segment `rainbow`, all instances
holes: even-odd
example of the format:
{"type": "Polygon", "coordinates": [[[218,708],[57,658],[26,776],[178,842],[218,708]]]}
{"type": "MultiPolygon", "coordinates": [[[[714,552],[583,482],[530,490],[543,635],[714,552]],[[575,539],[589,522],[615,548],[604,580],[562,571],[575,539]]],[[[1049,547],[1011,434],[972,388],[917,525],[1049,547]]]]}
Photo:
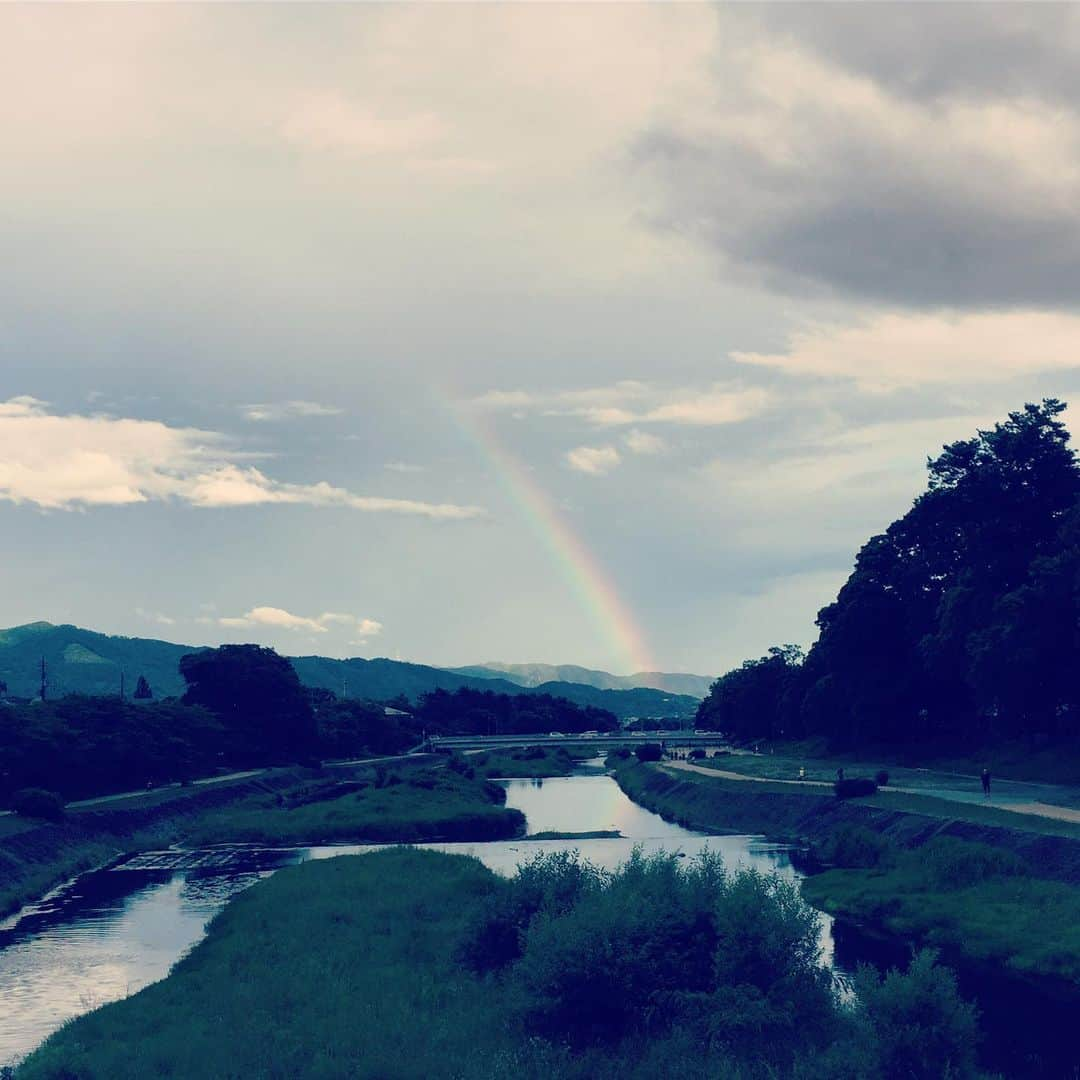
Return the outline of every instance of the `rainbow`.
{"type": "Polygon", "coordinates": [[[502,445],[483,417],[466,405],[453,410],[454,421],[466,439],[493,468],[500,487],[559,569],[600,638],[628,673],[657,670],[645,636],[635,617],[623,600],[609,575],[583,541],[572,529],[547,493],[524,466],[502,445]]]}

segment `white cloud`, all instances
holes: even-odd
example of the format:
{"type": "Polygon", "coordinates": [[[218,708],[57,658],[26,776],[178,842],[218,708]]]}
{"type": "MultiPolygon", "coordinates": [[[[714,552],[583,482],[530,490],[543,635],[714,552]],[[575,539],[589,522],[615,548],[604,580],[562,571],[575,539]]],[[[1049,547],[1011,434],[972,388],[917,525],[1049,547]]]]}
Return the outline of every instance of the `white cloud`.
{"type": "Polygon", "coordinates": [[[474,400],[473,404],[484,408],[534,412],[550,416],[577,416],[598,427],[615,427],[636,424],[661,424],[707,426],[735,423],[748,419],[765,410],[771,403],[771,395],[763,389],[716,382],[705,387],[668,388],[634,380],[625,380],[609,386],[549,393],[521,391],[491,391],[474,400]]]}
{"type": "Polygon", "coordinates": [[[652,433],[633,429],[624,436],[624,443],[631,452],[640,455],[654,455],[662,453],[667,449],[667,444],[663,438],[652,433]]]}
{"type": "Polygon", "coordinates": [[[389,462],[384,465],[385,470],[403,474],[414,474],[426,471],[424,466],[420,465],[401,462],[389,462]]]}
{"type": "Polygon", "coordinates": [[[163,626],[172,626],[176,624],[177,620],[171,616],[158,612],[149,611],[140,607],[136,607],[135,612],[139,617],[163,626]]]}
{"type": "Polygon", "coordinates": [[[292,417],[323,417],[340,415],[345,411],[341,408],[304,400],[291,400],[278,403],[253,404],[244,407],[242,411],[246,419],[256,422],[277,421],[292,417]]]}
{"type": "Polygon", "coordinates": [[[786,350],[773,354],[734,352],[732,358],[742,363],[778,368],[790,374],[852,378],[868,390],[925,384],[995,382],[1026,374],[1080,368],[1080,316],[1062,313],[1022,310],[1018,311],[959,314],[882,313],[850,326],[814,325],[791,335],[786,350]]]}
{"type": "Polygon", "coordinates": [[[580,446],[566,453],[566,460],[571,469],[590,475],[600,476],[608,473],[620,464],[621,458],[617,449],[612,446],[591,447],[587,446],[580,446]]]}
{"type": "Polygon", "coordinates": [[[348,627],[361,638],[375,636],[383,630],[382,624],[375,620],[341,613],[328,612],[315,617],[297,615],[281,608],[269,606],[258,606],[239,617],[223,617],[217,620],[224,627],[236,629],[256,627],[265,627],[322,634],[328,632],[330,626],[337,625],[348,627]]]}
{"type": "Polygon", "coordinates": [[[308,485],[276,481],[255,467],[236,464],[241,455],[221,434],[190,428],[174,428],[157,421],[105,416],[59,415],[49,412],[46,404],[30,397],[16,397],[0,403],[0,500],[34,504],[48,510],[172,500],[204,509],[279,504],[325,507],[338,506],[366,512],[407,514],[439,519],[464,519],[481,515],[479,507],[357,494],[322,481],[308,485]]]}

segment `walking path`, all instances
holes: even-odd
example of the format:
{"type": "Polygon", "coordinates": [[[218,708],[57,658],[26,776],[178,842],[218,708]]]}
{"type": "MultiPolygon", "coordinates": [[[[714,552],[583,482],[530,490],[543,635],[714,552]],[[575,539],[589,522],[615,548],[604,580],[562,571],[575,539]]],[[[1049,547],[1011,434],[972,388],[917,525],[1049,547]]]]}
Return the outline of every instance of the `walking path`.
{"type": "MultiPolygon", "coordinates": [[[[889,785],[887,790],[970,804],[983,805],[1003,810],[1080,824],[1080,810],[1055,804],[1044,800],[1053,798],[1067,790],[1054,785],[1047,785],[1024,781],[994,780],[994,786],[1007,788],[1005,793],[994,794],[987,800],[977,788],[978,778],[962,778],[958,784],[929,784],[924,787],[913,787],[889,785]]],[[[716,769],[683,761],[664,762],[665,768],[697,773],[702,775],[751,783],[787,784],[802,788],[832,789],[832,782],[817,780],[806,780],[753,776],[729,770],[716,769]]]]}

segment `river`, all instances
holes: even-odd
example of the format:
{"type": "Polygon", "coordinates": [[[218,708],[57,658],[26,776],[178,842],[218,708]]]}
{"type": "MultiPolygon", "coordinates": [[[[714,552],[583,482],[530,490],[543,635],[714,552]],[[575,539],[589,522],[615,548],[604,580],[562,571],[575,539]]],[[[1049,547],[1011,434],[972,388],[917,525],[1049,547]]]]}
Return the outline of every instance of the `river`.
{"type": "MultiPolygon", "coordinates": [[[[207,922],[239,892],[286,865],[374,850],[369,846],[337,845],[300,848],[218,848],[190,851],[173,850],[136,854],[105,869],[84,874],[0,924],[0,1065],[16,1062],[65,1022],[105,1003],[121,999],[166,976],[173,964],[203,937],[207,922]]],[[[705,849],[720,853],[728,867],[745,866],[795,879],[802,876],[792,863],[790,848],[753,836],[708,836],[682,828],[631,802],[608,775],[582,775],[558,779],[506,781],[508,805],[525,813],[529,832],[619,830],[622,838],[439,844],[425,845],[439,850],[475,855],[496,872],[509,875],[524,860],[539,851],[578,849],[593,863],[611,869],[624,862],[634,848],[683,852],[688,858],[705,849]]],[[[990,1055],[993,1065],[1008,1076],[1065,1076],[1075,1053],[1065,1043],[1066,1061],[1042,1059],[1035,1071],[1020,1064],[1015,1047],[1030,1061],[1026,1042],[1045,1049],[1048,1037],[1007,1023],[1012,1004],[995,992],[987,1018],[997,1013],[1007,1025],[1007,1063],[998,1051],[990,1055]]],[[[873,944],[847,932],[834,945],[832,920],[822,917],[822,955],[844,985],[853,966],[861,960],[903,962],[903,956],[882,955],[873,944]]],[[[1051,1028],[1060,1043],[1070,1023],[1051,1028]]]]}

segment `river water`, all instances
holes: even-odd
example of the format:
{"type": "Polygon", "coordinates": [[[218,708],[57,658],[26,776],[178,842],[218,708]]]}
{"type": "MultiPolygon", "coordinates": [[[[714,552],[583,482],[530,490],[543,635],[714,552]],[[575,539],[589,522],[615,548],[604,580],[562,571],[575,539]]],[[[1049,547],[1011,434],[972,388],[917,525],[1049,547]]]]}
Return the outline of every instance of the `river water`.
{"type": "MultiPolygon", "coordinates": [[[[65,1022],[105,1003],[121,999],[166,976],[173,964],[204,936],[206,923],[239,892],[286,865],[374,850],[371,846],[336,845],[304,848],[219,848],[191,851],[172,850],[134,855],[109,868],[84,874],[0,924],[0,1065],[16,1062],[65,1022]]],[[[594,864],[613,869],[627,859],[636,844],[647,852],[666,850],[692,856],[705,849],[720,853],[728,867],[747,866],[793,879],[802,876],[792,864],[790,848],[753,836],[705,836],[668,822],[631,802],[608,775],[584,775],[557,779],[506,781],[508,805],[525,813],[529,832],[619,830],[622,838],[441,844],[424,845],[440,850],[475,855],[496,872],[508,875],[535,852],[577,849],[594,864]]],[[[1045,1002],[1033,1002],[1006,987],[987,997],[961,979],[963,992],[980,998],[992,1036],[983,1062],[1009,1077],[1080,1077],[1080,1058],[1066,1036],[1074,1027],[1045,1002]],[[1008,1021],[1022,1012],[1028,1013],[1020,1026],[1008,1021]]],[[[843,986],[857,961],[903,965],[904,956],[882,954],[878,946],[850,933],[835,936],[832,921],[823,916],[821,952],[843,986]]]]}
{"type": "MultiPolygon", "coordinates": [[[[0,924],[0,1065],[17,1061],[66,1021],[101,1005],[124,997],[165,976],[175,962],[203,937],[205,925],[234,895],[282,867],[304,861],[371,851],[371,846],[338,845],[297,849],[215,849],[193,852],[168,851],[138,854],[111,868],[85,874],[0,924]]],[[[507,805],[525,813],[529,832],[618,830],[623,838],[560,841],[516,841],[425,845],[441,850],[475,855],[496,872],[510,875],[523,860],[538,852],[578,848],[591,862],[611,869],[625,861],[636,844],[648,851],[680,851],[691,857],[706,847],[722,854],[728,866],[743,865],[796,877],[785,847],[747,836],[706,837],[674,825],[631,802],[608,776],[588,775],[554,779],[507,781],[507,805]]],[[[822,944],[831,952],[828,932],[822,944]]]]}

